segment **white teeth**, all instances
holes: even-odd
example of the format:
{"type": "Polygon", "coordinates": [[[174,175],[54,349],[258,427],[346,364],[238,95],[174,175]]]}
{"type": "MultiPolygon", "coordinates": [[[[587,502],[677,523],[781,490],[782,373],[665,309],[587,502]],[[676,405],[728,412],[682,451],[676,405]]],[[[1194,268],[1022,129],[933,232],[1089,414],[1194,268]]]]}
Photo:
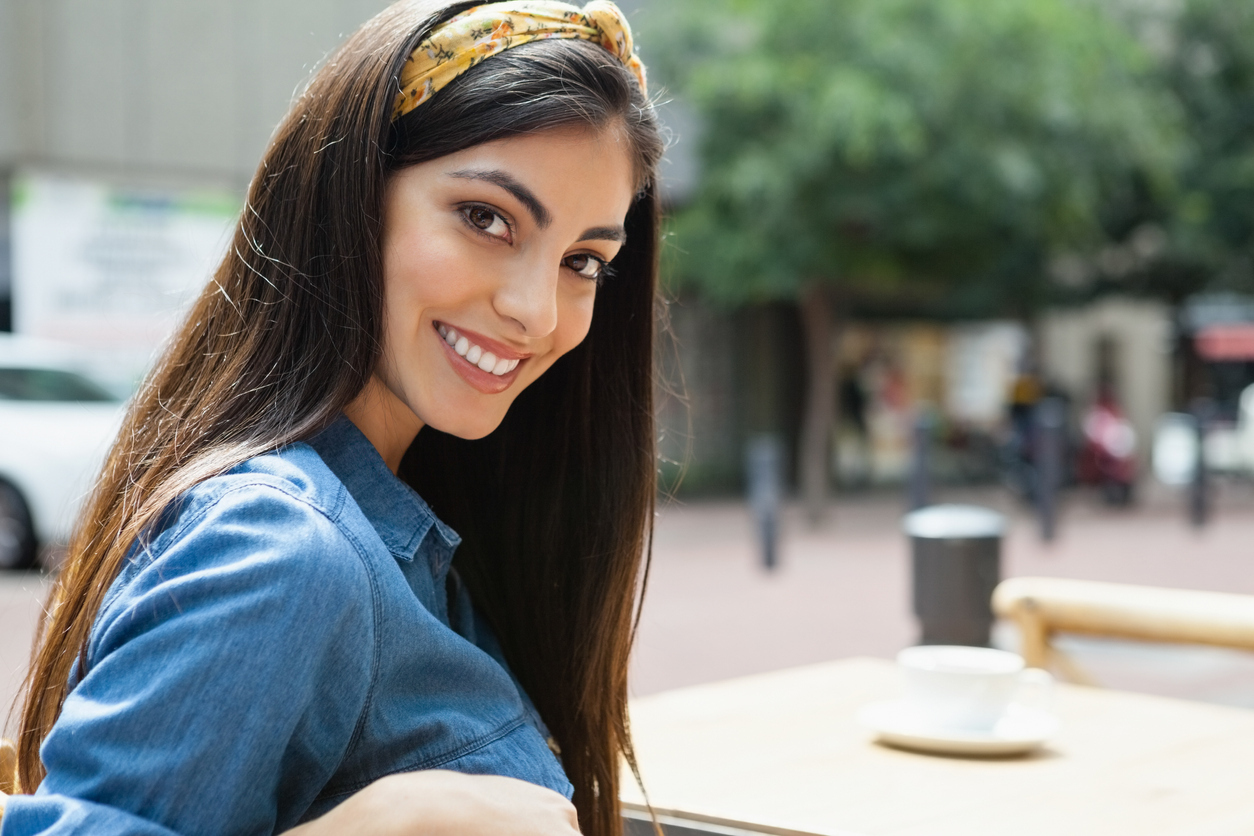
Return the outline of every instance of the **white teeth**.
{"type": "Polygon", "coordinates": [[[461,335],[453,328],[440,324],[438,330],[443,338],[458,354],[483,371],[499,376],[506,374],[516,369],[521,360],[515,359],[497,358],[493,353],[484,351],[481,347],[473,344],[466,337],[461,335]]]}

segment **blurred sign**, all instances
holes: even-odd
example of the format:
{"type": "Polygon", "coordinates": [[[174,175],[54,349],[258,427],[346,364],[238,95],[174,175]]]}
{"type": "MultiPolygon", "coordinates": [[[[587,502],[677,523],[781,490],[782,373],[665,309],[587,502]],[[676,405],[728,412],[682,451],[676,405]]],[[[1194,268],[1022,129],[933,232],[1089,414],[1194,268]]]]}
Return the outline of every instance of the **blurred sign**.
{"type": "Polygon", "coordinates": [[[1010,322],[994,322],[955,327],[950,336],[947,367],[946,411],[951,417],[980,426],[994,427],[1005,416],[1008,394],[1029,344],[1029,336],[1024,326],[1010,322]]]}
{"type": "Polygon", "coordinates": [[[97,359],[96,376],[126,391],[137,381],[206,281],[224,252],[239,204],[228,192],[215,190],[131,188],[53,174],[30,172],[18,174],[13,184],[12,226],[14,331],[89,348],[97,359]]]}

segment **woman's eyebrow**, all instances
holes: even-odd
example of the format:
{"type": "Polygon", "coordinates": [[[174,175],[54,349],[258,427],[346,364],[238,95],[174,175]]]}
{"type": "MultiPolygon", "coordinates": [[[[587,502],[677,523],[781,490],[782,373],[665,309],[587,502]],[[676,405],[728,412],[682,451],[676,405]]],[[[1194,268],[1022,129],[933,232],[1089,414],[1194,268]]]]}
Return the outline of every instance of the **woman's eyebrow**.
{"type": "Polygon", "coordinates": [[[533,192],[508,173],[498,169],[466,169],[450,173],[449,176],[461,179],[486,181],[498,186],[507,191],[523,204],[541,229],[545,229],[550,225],[552,218],[550,213],[533,192]]]}
{"type": "Polygon", "coordinates": [[[600,226],[590,228],[584,231],[578,240],[606,240],[621,243],[625,243],[626,239],[626,234],[623,226],[600,226]]]}

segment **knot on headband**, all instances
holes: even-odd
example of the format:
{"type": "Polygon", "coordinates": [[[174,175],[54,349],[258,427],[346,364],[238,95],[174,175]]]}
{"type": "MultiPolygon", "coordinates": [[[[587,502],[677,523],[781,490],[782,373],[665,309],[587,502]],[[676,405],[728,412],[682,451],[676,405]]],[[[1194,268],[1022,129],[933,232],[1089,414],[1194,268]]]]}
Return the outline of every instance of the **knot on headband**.
{"type": "Polygon", "coordinates": [[[620,59],[635,75],[643,93],[647,94],[645,67],[635,53],[630,26],[620,9],[610,0],[593,0],[582,8],[551,0],[508,0],[473,7],[438,26],[414,49],[402,69],[392,115],[393,121],[412,111],[461,74],[490,56],[529,42],[553,38],[580,39],[596,43],[620,59]]]}

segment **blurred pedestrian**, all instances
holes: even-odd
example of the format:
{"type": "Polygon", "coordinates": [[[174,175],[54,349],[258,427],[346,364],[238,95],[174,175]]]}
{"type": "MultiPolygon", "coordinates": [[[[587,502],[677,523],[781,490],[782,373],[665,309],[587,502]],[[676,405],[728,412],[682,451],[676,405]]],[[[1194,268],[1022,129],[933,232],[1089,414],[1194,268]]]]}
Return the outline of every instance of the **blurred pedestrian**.
{"type": "Polygon", "coordinates": [[[855,445],[850,451],[856,456],[856,467],[848,467],[849,471],[856,474],[854,478],[857,483],[864,484],[870,482],[871,442],[868,421],[868,396],[862,380],[862,369],[860,365],[851,365],[844,370],[839,388],[840,414],[845,424],[852,432],[855,445]]]}
{"type": "Polygon", "coordinates": [[[1037,487],[1036,449],[1037,445],[1037,409],[1043,397],[1043,387],[1031,357],[1025,357],[1021,362],[1009,392],[1007,411],[1010,433],[1006,448],[1005,460],[1008,480],[1012,488],[1024,501],[1035,502],[1037,487]]]}
{"type": "Polygon", "coordinates": [[[1077,476],[1080,482],[1099,487],[1106,503],[1112,505],[1126,505],[1131,502],[1138,469],[1136,460],[1137,436],[1134,428],[1121,407],[1110,383],[1100,385],[1097,397],[1086,413],[1082,421],[1083,441],[1077,463],[1077,476]]]}
{"type": "Polygon", "coordinates": [[[1030,449],[1034,423],[1034,412],[1042,397],[1042,386],[1033,366],[1026,362],[1020,369],[1012,384],[1009,401],[1008,412],[1013,434],[1020,449],[1030,449]]]}

